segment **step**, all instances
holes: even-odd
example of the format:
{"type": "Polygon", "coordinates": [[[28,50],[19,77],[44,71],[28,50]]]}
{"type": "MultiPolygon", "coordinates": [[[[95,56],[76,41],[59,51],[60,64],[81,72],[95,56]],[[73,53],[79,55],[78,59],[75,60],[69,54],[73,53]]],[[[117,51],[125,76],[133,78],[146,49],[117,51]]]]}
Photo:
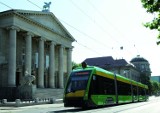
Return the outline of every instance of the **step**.
{"type": "Polygon", "coordinates": [[[63,95],[64,89],[59,89],[45,88],[37,88],[33,97],[36,98],[42,99],[47,98],[61,99],[63,98],[63,95]]]}

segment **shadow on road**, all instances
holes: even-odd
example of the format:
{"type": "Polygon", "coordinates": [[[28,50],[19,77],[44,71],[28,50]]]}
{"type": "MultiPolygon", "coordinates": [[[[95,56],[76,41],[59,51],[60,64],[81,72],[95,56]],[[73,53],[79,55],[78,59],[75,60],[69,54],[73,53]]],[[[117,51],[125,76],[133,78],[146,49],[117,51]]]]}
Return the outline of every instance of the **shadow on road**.
{"type": "MultiPolygon", "coordinates": [[[[99,106],[100,107],[90,108],[85,109],[81,108],[70,108],[62,110],[52,111],[46,113],[63,113],[76,112],[87,111],[95,109],[99,110],[97,109],[99,109],[112,107],[124,105],[127,105],[129,103],[122,103],[124,104],[113,105],[99,106]]],[[[138,103],[140,103],[139,101],[138,103]]]]}
{"type": "MultiPolygon", "coordinates": [[[[109,106],[101,106],[101,107],[96,107],[96,108],[85,108],[84,110],[83,108],[71,108],[71,109],[65,109],[65,110],[57,110],[57,111],[51,111],[46,113],[69,113],[69,112],[81,112],[81,111],[89,111],[89,110],[93,110],[93,109],[101,109],[101,108],[106,108],[106,107],[109,107],[109,106]]],[[[113,105],[112,105],[113,106],[113,105]]],[[[111,106],[110,106],[111,107],[111,106]]]]}
{"type": "Polygon", "coordinates": [[[103,107],[99,107],[97,108],[84,108],[86,109],[80,108],[74,108],[62,110],[52,111],[46,113],[70,113],[75,112],[88,111],[90,110],[102,108],[103,107]]]}
{"type": "Polygon", "coordinates": [[[89,110],[91,109],[87,109],[77,108],[74,108],[70,109],[66,109],[64,110],[52,111],[46,113],[62,113],[75,112],[79,112],[89,110]]]}

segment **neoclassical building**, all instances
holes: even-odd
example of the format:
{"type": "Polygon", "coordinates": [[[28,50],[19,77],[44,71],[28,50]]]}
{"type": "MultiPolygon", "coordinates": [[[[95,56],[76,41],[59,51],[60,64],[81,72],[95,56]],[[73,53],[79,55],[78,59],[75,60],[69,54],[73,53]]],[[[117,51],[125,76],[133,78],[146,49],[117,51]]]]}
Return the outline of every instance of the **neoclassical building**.
{"type": "Polygon", "coordinates": [[[130,79],[147,84],[146,82],[150,80],[149,79],[151,75],[150,65],[148,61],[142,57],[140,57],[139,55],[134,58],[132,59],[131,60],[129,64],[125,59],[113,59],[113,57],[111,56],[100,57],[90,58],[85,59],[84,62],[85,62],[89,65],[93,66],[97,66],[112,72],[118,74],[119,74],[130,79]]]}
{"type": "Polygon", "coordinates": [[[130,64],[124,59],[113,59],[113,57],[111,56],[106,56],[104,57],[88,58],[84,61],[89,65],[91,65],[100,67],[104,69],[112,72],[116,74],[119,74],[125,77],[139,82],[140,74],[138,70],[136,69],[134,65],[130,64]]]}
{"type": "Polygon", "coordinates": [[[72,46],[72,42],[75,40],[69,32],[65,28],[55,16],[53,13],[49,12],[34,11],[22,10],[7,10],[9,11],[0,12],[0,87],[15,87],[20,85],[24,81],[22,81],[26,71],[31,75],[34,75],[36,79],[33,84],[34,84],[39,88],[64,88],[64,83],[66,75],[71,72],[72,46]]]}
{"type": "Polygon", "coordinates": [[[148,83],[151,77],[151,72],[152,74],[150,67],[150,63],[148,62],[149,61],[139,55],[138,55],[130,61],[136,68],[140,73],[140,81],[145,84],[149,84],[148,83]]]}

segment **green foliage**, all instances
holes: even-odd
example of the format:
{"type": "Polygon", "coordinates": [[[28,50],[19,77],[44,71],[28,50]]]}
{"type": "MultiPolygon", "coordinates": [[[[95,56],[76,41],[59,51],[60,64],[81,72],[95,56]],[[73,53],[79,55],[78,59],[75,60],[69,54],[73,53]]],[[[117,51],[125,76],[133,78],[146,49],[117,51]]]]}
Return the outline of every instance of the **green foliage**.
{"type": "Polygon", "coordinates": [[[160,0],[141,0],[143,6],[147,11],[148,12],[150,13],[159,12],[160,6],[159,8],[160,4],[160,0]]]}
{"type": "Polygon", "coordinates": [[[79,64],[73,61],[72,64],[72,69],[74,69],[81,66],[81,64],[79,64]]]}
{"type": "MultiPolygon", "coordinates": [[[[153,20],[150,22],[145,23],[144,26],[151,29],[151,30],[156,29],[154,30],[160,31],[160,0],[141,0],[142,5],[146,10],[147,12],[153,14],[153,12],[155,16],[153,20]]],[[[159,34],[157,38],[160,39],[160,35],[159,34]]],[[[157,45],[160,44],[160,43],[157,42],[157,45]]]]}
{"type": "Polygon", "coordinates": [[[150,80],[148,83],[148,87],[149,93],[148,91],[149,95],[152,95],[152,91],[153,93],[152,88],[152,84],[150,80]]]}
{"type": "Polygon", "coordinates": [[[150,94],[155,95],[157,95],[160,91],[160,83],[159,83],[155,81],[150,81],[151,86],[149,88],[151,92],[150,93],[150,94]]]}

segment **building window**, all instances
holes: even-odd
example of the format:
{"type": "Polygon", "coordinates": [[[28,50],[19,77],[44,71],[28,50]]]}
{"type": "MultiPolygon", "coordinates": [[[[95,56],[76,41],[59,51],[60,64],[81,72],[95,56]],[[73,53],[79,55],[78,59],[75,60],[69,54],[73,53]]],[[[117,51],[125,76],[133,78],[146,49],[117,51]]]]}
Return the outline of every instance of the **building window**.
{"type": "Polygon", "coordinates": [[[49,68],[49,55],[46,55],[46,68],[49,68]]]}
{"type": "Polygon", "coordinates": [[[22,65],[24,65],[25,61],[25,47],[23,47],[22,50],[22,56],[21,57],[22,65]]]}
{"type": "Polygon", "coordinates": [[[35,67],[38,68],[38,53],[35,53],[35,67]]]}
{"type": "Polygon", "coordinates": [[[143,71],[145,67],[144,64],[141,64],[141,68],[143,71]]]}
{"type": "Polygon", "coordinates": [[[127,78],[127,71],[125,69],[123,73],[125,78],[126,76],[127,78]]]}

